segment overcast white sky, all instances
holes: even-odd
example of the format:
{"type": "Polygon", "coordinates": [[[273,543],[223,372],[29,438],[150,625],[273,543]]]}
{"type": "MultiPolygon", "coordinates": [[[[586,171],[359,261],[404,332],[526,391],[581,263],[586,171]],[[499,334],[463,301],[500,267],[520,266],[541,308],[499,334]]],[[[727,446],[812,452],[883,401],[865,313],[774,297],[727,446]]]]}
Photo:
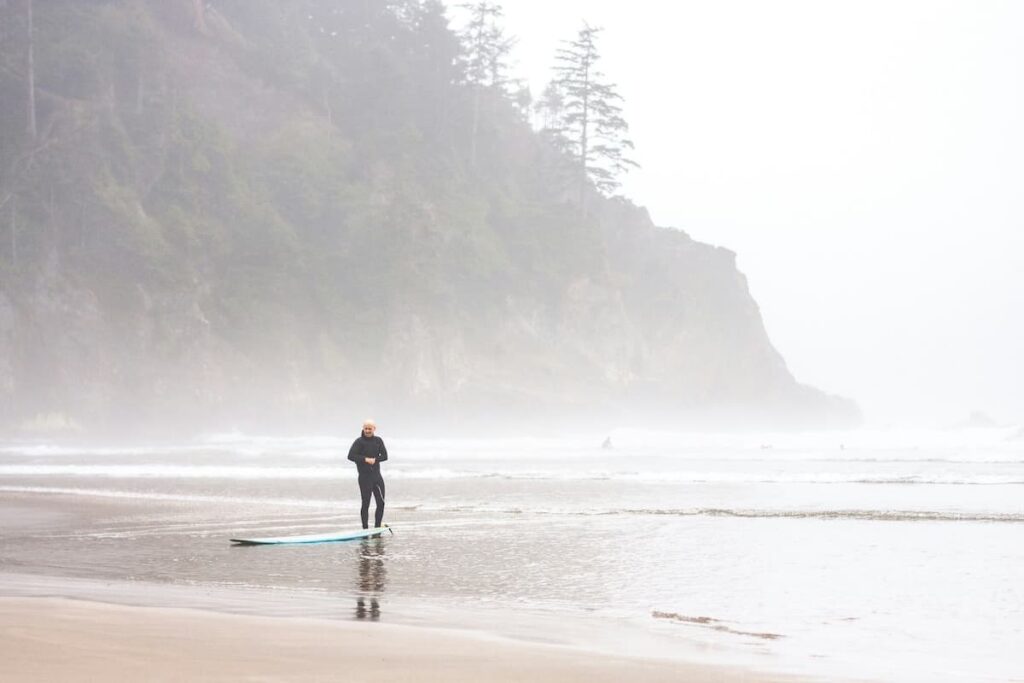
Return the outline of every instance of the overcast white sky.
{"type": "Polygon", "coordinates": [[[516,73],[532,82],[535,96],[546,81],[557,41],[574,36],[582,19],[605,27],[601,45],[604,71],[619,86],[642,168],[628,179],[624,193],[650,210],[656,224],[682,228],[697,239],[733,249],[762,311],[769,334],[799,380],[858,400],[871,424],[947,425],[979,409],[1004,422],[1024,421],[1024,2],[972,1],[707,1],[505,0],[506,30],[518,37],[516,73]]]}

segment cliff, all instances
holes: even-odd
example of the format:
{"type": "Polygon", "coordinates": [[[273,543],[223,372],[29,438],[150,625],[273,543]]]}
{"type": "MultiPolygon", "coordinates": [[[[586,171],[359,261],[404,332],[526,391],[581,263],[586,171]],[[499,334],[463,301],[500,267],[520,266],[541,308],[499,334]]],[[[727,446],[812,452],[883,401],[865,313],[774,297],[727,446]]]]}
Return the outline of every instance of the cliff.
{"type": "Polygon", "coordinates": [[[0,6],[4,35],[0,89],[0,419],[9,429],[30,423],[75,424],[87,429],[309,428],[370,414],[438,424],[531,419],[646,419],[664,426],[849,424],[858,418],[853,404],[797,383],[771,344],[732,252],[695,242],[682,231],[654,226],[646,212],[624,199],[591,194],[584,207],[565,188],[564,165],[503,93],[485,92],[478,138],[468,139],[474,95],[459,74],[458,43],[437,2],[342,3],[221,0],[206,3],[127,0],[106,3],[36,2],[34,39],[35,135],[27,133],[25,55],[29,47],[16,2],[0,6]]]}

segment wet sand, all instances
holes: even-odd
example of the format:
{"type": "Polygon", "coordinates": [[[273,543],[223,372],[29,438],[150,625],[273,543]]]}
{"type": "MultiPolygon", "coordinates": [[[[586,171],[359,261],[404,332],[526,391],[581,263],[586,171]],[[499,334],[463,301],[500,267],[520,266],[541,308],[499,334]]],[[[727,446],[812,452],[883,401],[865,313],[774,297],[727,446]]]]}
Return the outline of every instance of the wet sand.
{"type": "Polygon", "coordinates": [[[61,598],[0,598],[0,653],[4,681],[64,681],[69,680],[148,681],[328,681],[507,681],[552,682],[685,681],[689,683],[746,683],[796,680],[723,667],[604,655],[557,646],[521,642],[470,632],[376,623],[297,618],[244,616],[190,609],[133,607],[61,598]]]}

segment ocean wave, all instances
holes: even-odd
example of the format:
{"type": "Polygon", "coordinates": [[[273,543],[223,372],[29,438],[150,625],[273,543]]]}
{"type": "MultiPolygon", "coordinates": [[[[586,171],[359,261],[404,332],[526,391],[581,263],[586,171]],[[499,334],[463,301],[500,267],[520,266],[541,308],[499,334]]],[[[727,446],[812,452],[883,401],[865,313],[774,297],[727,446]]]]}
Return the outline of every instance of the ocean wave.
{"type": "Polygon", "coordinates": [[[240,458],[245,459],[265,457],[281,458],[318,459],[328,458],[343,459],[348,450],[347,444],[344,449],[334,448],[316,449],[308,446],[284,447],[273,447],[254,444],[222,445],[199,443],[188,443],[172,445],[94,446],[79,446],[48,444],[9,444],[0,444],[0,456],[11,458],[34,458],[59,460],[70,459],[106,460],[112,458],[160,458],[170,460],[194,457],[240,458]]]}
{"type": "Polygon", "coordinates": [[[187,502],[191,503],[276,505],[307,508],[337,508],[339,501],[326,500],[290,498],[248,497],[196,494],[165,493],[146,491],[128,491],[112,489],[88,489],[67,487],[0,486],[0,492],[111,498],[174,502],[187,502]]]}
{"type": "MultiPolygon", "coordinates": [[[[676,471],[661,472],[607,471],[553,471],[547,472],[528,471],[524,472],[499,472],[477,473],[479,477],[536,481],[540,480],[595,481],[609,480],[650,484],[851,484],[896,485],[930,484],[935,485],[1024,485],[1024,473],[969,475],[958,473],[908,473],[904,474],[857,472],[853,473],[831,472],[800,472],[778,473],[738,472],[676,471]]],[[[459,473],[458,476],[474,476],[470,473],[459,473]]]]}
{"type": "Polygon", "coordinates": [[[425,502],[407,507],[421,512],[438,513],[453,513],[519,516],[523,515],[585,517],[643,516],[668,517],[709,517],[763,519],[803,519],[914,522],[973,522],[1024,523],[1024,513],[1005,513],[985,511],[880,510],[876,509],[775,509],[753,508],[666,508],[598,507],[582,508],[564,507],[510,506],[493,503],[436,504],[425,502]]]}
{"type": "MultiPolygon", "coordinates": [[[[385,436],[389,445],[416,458],[515,456],[528,459],[556,456],[575,459],[619,455],[686,459],[710,457],[731,460],[769,460],[883,461],[1024,462],[1024,439],[1019,439],[1019,426],[956,430],[918,429],[868,429],[844,432],[756,433],[673,432],[609,427],[608,431],[547,436],[418,438],[398,435],[385,436]],[[614,447],[611,451],[600,448],[607,437],[614,447]]],[[[171,454],[201,451],[246,456],[344,457],[355,434],[323,434],[275,436],[229,432],[182,439],[179,443],[159,442],[119,446],[88,444],[50,443],[26,439],[0,441],[0,454],[35,456],[96,456],[138,454],[171,454]]]]}
{"type": "Polygon", "coordinates": [[[210,451],[209,447],[191,445],[163,446],[135,446],[131,447],[123,446],[116,447],[110,446],[91,447],[79,446],[70,446],[40,443],[41,444],[8,444],[0,445],[0,455],[27,457],[130,457],[163,455],[176,456],[195,453],[197,451],[210,451]]]}
{"type": "MultiPolygon", "coordinates": [[[[846,484],[888,485],[1024,485],[1024,471],[1001,474],[968,474],[956,471],[926,472],[787,472],[671,471],[599,470],[589,469],[515,470],[430,467],[395,467],[386,470],[386,477],[404,480],[428,480],[492,479],[536,482],[609,481],[655,485],[707,484],[812,484],[823,485],[846,484]]],[[[318,480],[351,478],[354,470],[349,464],[302,466],[127,464],[36,464],[0,464],[0,476],[55,476],[124,479],[169,479],[288,480],[318,480]]]]}
{"type": "MultiPolygon", "coordinates": [[[[148,464],[49,464],[10,464],[0,465],[0,476],[88,477],[118,479],[227,479],[235,481],[244,480],[312,480],[349,479],[355,476],[355,468],[349,463],[341,465],[295,466],[192,465],[148,464]]],[[[502,477],[501,473],[451,469],[447,468],[407,468],[386,470],[387,478],[436,480],[502,477]]]]}
{"type": "Polygon", "coordinates": [[[704,616],[692,617],[672,612],[656,611],[651,612],[653,618],[679,624],[697,626],[733,635],[752,637],[768,640],[774,640],[785,637],[777,633],[744,631],[730,627],[720,620],[704,616]]]}
{"type": "MultiPolygon", "coordinates": [[[[337,514],[337,510],[349,510],[353,506],[350,500],[304,498],[292,498],[257,496],[242,496],[178,493],[167,493],[151,491],[135,491],[111,489],[43,486],[0,485],[0,493],[12,493],[125,499],[132,500],[172,502],[267,506],[276,506],[288,508],[314,509],[325,515],[337,514]]],[[[414,511],[420,507],[420,503],[410,503],[398,504],[388,503],[388,510],[414,511]]],[[[276,518],[290,518],[292,513],[280,512],[275,514],[276,518]]],[[[308,513],[303,512],[303,519],[308,518],[308,513]]]]}
{"type": "MultiPolygon", "coordinates": [[[[514,516],[526,515],[580,517],[648,516],[661,517],[708,517],[762,519],[803,519],[914,522],[967,522],[1024,523],[1024,513],[1004,513],[985,511],[884,510],[874,509],[796,509],[696,507],[686,508],[590,507],[559,507],[513,506],[491,503],[436,504],[431,502],[409,501],[402,504],[391,504],[388,509],[432,513],[514,516]]],[[[0,492],[114,498],[193,503],[267,505],[333,511],[348,504],[337,500],[325,499],[214,495],[65,487],[19,486],[0,486],[0,492]]]]}
{"type": "Polygon", "coordinates": [[[703,508],[662,508],[596,507],[584,508],[562,507],[512,506],[491,503],[439,505],[426,502],[407,507],[421,512],[434,513],[516,516],[532,515],[558,517],[635,517],[642,516],[665,517],[703,517],[765,519],[852,520],[906,522],[967,522],[1024,523],[1024,513],[1005,513],[982,511],[963,512],[955,511],[848,509],[827,510],[817,509],[703,508]]]}
{"type": "Polygon", "coordinates": [[[197,479],[223,479],[242,480],[265,479],[321,479],[351,476],[353,468],[338,466],[308,467],[286,467],[211,465],[124,464],[87,465],[83,464],[34,464],[30,465],[0,465],[0,475],[13,476],[50,476],[128,478],[197,479]]]}
{"type": "Polygon", "coordinates": [[[843,510],[785,510],[694,508],[692,509],[626,509],[597,513],[605,514],[662,515],[688,517],[694,516],[707,517],[764,518],[805,519],[840,519],[874,521],[895,521],[912,522],[916,521],[955,522],[993,522],[1016,523],[1024,522],[1024,514],[1018,513],[888,510],[853,509],[843,510]]]}

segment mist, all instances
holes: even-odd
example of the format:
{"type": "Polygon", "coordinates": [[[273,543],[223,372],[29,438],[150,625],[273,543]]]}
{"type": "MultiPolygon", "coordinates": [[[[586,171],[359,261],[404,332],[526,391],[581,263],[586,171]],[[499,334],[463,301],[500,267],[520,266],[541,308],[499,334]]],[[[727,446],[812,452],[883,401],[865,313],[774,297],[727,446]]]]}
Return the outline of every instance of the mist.
{"type": "Polygon", "coordinates": [[[507,5],[508,23],[520,38],[517,54],[535,89],[542,79],[547,52],[582,17],[605,27],[606,69],[627,98],[642,171],[627,178],[625,191],[650,210],[656,223],[684,228],[697,239],[733,249],[763,312],[769,334],[799,380],[858,400],[869,424],[952,425],[981,410],[998,422],[1019,422],[1024,414],[1024,397],[1017,387],[1024,376],[1020,350],[1024,345],[1024,242],[1019,191],[1024,179],[1024,135],[1021,130],[1024,10],[1016,3],[895,2],[839,3],[791,2],[660,3],[565,2],[552,9],[539,2],[518,2],[507,5]]]}
{"type": "Polygon", "coordinates": [[[929,681],[1020,680],[1024,501],[1024,261],[1023,4],[1006,2],[684,2],[351,0],[0,0],[0,652],[5,680],[331,680],[560,681],[929,681]]]}
{"type": "Polygon", "coordinates": [[[819,428],[854,424],[952,426],[969,418],[1008,424],[1021,420],[1022,255],[1017,192],[1021,178],[1020,9],[1008,3],[824,6],[814,3],[633,5],[513,2],[477,27],[468,8],[413,4],[404,9],[247,4],[224,2],[77,7],[63,15],[40,5],[30,31],[26,4],[4,4],[3,289],[0,293],[0,416],[12,430],[97,430],[325,429],[342,415],[383,414],[404,425],[517,430],[529,425],[648,423],[668,429],[819,428]],[[610,118],[577,126],[572,99],[544,99],[582,53],[584,31],[591,31],[610,118]],[[588,126],[611,138],[587,149],[588,126]]]}

